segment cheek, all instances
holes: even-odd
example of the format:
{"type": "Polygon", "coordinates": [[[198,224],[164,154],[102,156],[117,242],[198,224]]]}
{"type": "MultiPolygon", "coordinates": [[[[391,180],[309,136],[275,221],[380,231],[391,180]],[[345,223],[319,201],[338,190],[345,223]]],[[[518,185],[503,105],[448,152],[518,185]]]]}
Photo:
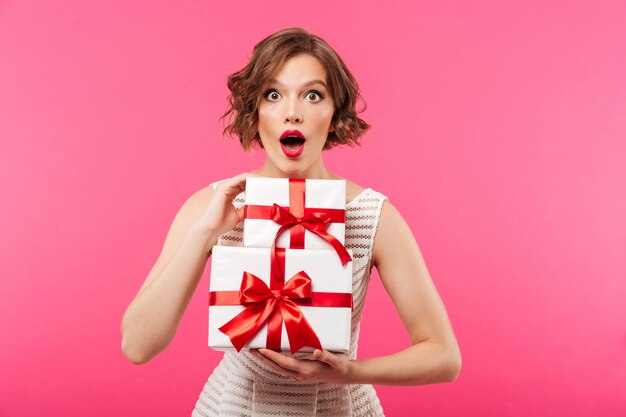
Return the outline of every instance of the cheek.
{"type": "Polygon", "coordinates": [[[261,128],[266,125],[267,117],[267,113],[266,111],[259,108],[258,111],[258,127],[261,128]]]}
{"type": "Polygon", "coordinates": [[[320,125],[321,124],[325,124],[330,123],[334,114],[334,110],[331,106],[327,108],[321,109],[320,110],[317,115],[317,119],[320,125]]]}
{"type": "Polygon", "coordinates": [[[279,124],[281,120],[278,114],[278,111],[273,109],[258,109],[258,124],[259,130],[272,131],[276,129],[277,124],[279,124]]]}

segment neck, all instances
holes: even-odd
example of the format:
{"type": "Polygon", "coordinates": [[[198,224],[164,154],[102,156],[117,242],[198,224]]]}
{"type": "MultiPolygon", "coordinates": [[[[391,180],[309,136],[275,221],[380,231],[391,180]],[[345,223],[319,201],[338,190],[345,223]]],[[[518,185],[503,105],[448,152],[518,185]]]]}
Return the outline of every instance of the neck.
{"type": "Polygon", "coordinates": [[[336,176],[326,170],[326,169],[321,158],[314,164],[302,171],[284,171],[274,164],[269,157],[267,157],[262,167],[253,172],[261,176],[275,178],[297,178],[320,179],[334,179],[336,176]]]}

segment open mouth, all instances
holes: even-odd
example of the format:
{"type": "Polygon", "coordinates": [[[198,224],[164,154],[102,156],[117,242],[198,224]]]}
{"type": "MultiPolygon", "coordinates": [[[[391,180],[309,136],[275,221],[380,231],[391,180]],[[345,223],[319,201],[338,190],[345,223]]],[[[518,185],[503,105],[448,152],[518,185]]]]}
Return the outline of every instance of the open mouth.
{"type": "Polygon", "coordinates": [[[286,156],[294,158],[300,155],[304,149],[304,145],[305,141],[303,138],[296,136],[287,136],[282,139],[280,139],[281,147],[286,156]]]}

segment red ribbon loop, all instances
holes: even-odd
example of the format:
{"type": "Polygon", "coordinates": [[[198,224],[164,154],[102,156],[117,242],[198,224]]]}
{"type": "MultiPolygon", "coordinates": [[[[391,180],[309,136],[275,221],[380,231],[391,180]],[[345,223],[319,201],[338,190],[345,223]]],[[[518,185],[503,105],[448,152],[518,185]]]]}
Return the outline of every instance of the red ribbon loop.
{"type": "Polygon", "coordinates": [[[306,301],[311,299],[312,290],[310,277],[302,270],[285,283],[280,290],[270,290],[263,280],[248,272],[244,272],[239,294],[239,302],[247,308],[218,329],[228,336],[236,350],[240,351],[244,346],[274,314],[280,313],[284,321],[289,339],[291,353],[293,354],[305,346],[321,349],[321,343],[294,300],[301,300],[306,301]]]}
{"type": "Polygon", "coordinates": [[[311,231],[330,243],[337,253],[343,265],[352,260],[345,246],[334,236],[325,230],[332,221],[332,216],[324,213],[313,213],[305,214],[300,217],[296,216],[288,210],[274,203],[271,211],[270,218],[281,226],[275,236],[272,247],[274,252],[275,245],[278,238],[284,231],[293,227],[297,227],[301,230],[297,230],[295,234],[301,236],[300,241],[303,241],[304,229],[311,231]]]}

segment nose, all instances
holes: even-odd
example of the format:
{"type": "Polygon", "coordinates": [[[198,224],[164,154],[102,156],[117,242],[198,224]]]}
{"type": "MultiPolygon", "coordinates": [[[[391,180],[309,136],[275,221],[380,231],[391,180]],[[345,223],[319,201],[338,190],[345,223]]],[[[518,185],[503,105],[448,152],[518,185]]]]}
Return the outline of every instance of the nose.
{"type": "Polygon", "coordinates": [[[285,124],[286,123],[301,123],[302,121],[302,117],[301,112],[297,104],[293,102],[288,105],[284,119],[285,124]]]}
{"type": "Polygon", "coordinates": [[[301,117],[298,115],[292,114],[285,116],[285,122],[288,123],[300,123],[301,121],[301,117]]]}

